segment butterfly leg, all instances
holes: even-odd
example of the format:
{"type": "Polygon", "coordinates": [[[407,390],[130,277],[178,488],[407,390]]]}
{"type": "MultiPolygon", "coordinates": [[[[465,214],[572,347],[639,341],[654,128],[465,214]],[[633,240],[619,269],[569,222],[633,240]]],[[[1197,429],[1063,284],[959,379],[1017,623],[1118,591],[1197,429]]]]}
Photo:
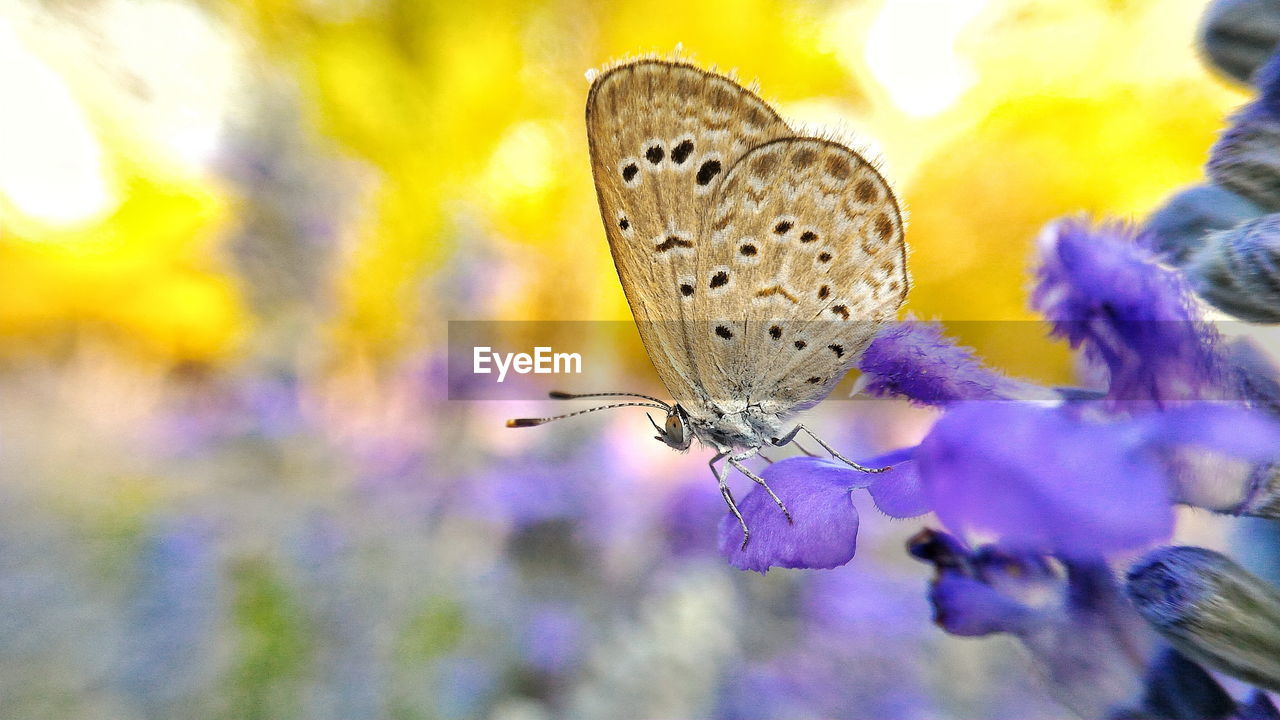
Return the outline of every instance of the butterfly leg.
{"type": "Polygon", "coordinates": [[[728,463],[741,472],[764,489],[783,512],[789,523],[793,522],[792,516],[781,499],[778,497],[763,478],[757,475],[740,462],[759,453],[759,449],[751,449],[740,454],[729,457],[728,463]]]}
{"type": "Polygon", "coordinates": [[[729,452],[720,452],[708,463],[717,480],[721,494],[732,513],[738,521],[743,531],[743,538],[741,549],[745,549],[749,538],[749,530],[742,515],[735,502],[727,483],[728,468],[727,464],[719,468],[715,467],[717,462],[729,455],[729,452]]]}
{"type": "Polygon", "coordinates": [[[861,465],[847,458],[837,451],[830,445],[820,438],[803,424],[799,424],[782,438],[776,438],[770,441],[776,446],[781,447],[793,442],[797,434],[802,430],[807,434],[834,458],[862,472],[875,473],[883,472],[890,468],[869,468],[861,465]]]}

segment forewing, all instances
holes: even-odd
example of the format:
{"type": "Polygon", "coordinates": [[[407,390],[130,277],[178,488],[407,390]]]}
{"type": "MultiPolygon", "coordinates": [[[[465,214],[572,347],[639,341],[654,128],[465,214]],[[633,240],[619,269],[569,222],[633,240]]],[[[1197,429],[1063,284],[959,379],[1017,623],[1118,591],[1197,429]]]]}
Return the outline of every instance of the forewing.
{"type": "Polygon", "coordinates": [[[699,258],[709,250],[707,237],[699,232],[699,225],[734,161],[753,147],[791,134],[787,126],[765,102],[727,78],[686,64],[651,59],[623,64],[600,75],[591,86],[586,115],[593,173],[603,219],[616,269],[650,359],[675,400],[694,412],[706,404],[706,395],[700,390],[697,363],[705,360],[696,351],[689,323],[695,302],[708,291],[708,278],[698,276],[699,258]]]}
{"type": "Polygon", "coordinates": [[[694,296],[694,316],[702,321],[694,330],[693,344],[702,362],[700,380],[713,402],[729,412],[755,403],[768,413],[782,415],[810,406],[825,397],[852,365],[882,323],[894,317],[909,289],[901,215],[895,197],[877,170],[857,153],[835,142],[812,138],[785,138],[757,146],[737,161],[727,174],[699,231],[710,249],[697,255],[698,292],[694,296]]]}

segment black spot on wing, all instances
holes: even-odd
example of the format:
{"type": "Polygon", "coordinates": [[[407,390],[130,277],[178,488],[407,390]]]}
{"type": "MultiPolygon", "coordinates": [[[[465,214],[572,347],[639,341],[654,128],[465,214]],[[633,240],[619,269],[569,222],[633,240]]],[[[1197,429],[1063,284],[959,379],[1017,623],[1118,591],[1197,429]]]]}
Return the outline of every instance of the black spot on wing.
{"type": "Polygon", "coordinates": [[[678,236],[673,235],[666,238],[663,242],[654,246],[655,251],[660,253],[668,251],[676,247],[689,248],[694,247],[692,242],[678,236]]]}
{"type": "Polygon", "coordinates": [[[722,168],[721,163],[717,160],[710,160],[703,163],[699,169],[696,176],[696,182],[702,186],[708,185],[720,172],[722,168]]]}
{"type": "Polygon", "coordinates": [[[683,164],[694,150],[694,143],[690,140],[685,140],[673,149],[670,156],[673,162],[677,164],[683,164]]]}

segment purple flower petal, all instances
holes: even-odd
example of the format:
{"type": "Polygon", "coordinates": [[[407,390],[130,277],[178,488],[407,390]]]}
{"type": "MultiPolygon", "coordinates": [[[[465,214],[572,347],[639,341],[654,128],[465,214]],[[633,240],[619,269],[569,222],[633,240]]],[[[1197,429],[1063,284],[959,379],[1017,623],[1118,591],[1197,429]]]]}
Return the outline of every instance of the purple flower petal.
{"type": "Polygon", "coordinates": [[[956,532],[983,531],[1000,535],[1002,544],[1010,549],[1055,552],[1066,555],[1101,554],[1145,546],[1168,537],[1174,524],[1167,481],[1157,465],[1143,451],[1142,434],[1123,424],[1104,425],[1079,422],[1062,411],[1008,403],[975,403],[957,406],[940,419],[915,454],[925,491],[938,517],[956,532]]]}
{"type": "Polygon", "coordinates": [[[903,396],[920,405],[942,406],[962,400],[988,400],[1022,398],[1039,393],[1049,400],[1052,396],[1049,391],[1011,379],[984,365],[969,348],[958,346],[953,339],[945,336],[940,323],[909,320],[905,322],[888,326],[880,331],[863,353],[858,363],[866,382],[864,391],[873,396],[903,396]]]}
{"type": "Polygon", "coordinates": [[[980,581],[951,571],[943,573],[932,585],[929,596],[934,609],[934,622],[949,633],[959,636],[981,636],[1002,632],[1022,632],[1037,613],[980,581]]]}
{"type": "Polygon", "coordinates": [[[868,490],[877,508],[885,514],[895,518],[911,518],[926,514],[932,510],[922,484],[917,464],[914,459],[915,447],[892,452],[869,462],[872,467],[889,467],[885,472],[874,475],[868,490]]]}
{"type": "Polygon", "coordinates": [[[1109,399],[1112,403],[1128,401],[1153,402],[1159,406],[1172,401],[1212,398],[1221,385],[1220,362],[1215,352],[1216,332],[1198,319],[1182,277],[1160,266],[1132,229],[1116,223],[1093,228],[1081,220],[1063,220],[1047,227],[1040,242],[1038,277],[1031,304],[1052,322],[1054,335],[1065,337],[1073,347],[1084,346],[1087,358],[1104,364],[1110,371],[1109,399]]]}
{"type": "Polygon", "coordinates": [[[750,530],[750,540],[745,549],[741,548],[743,536],[735,516],[727,512],[719,524],[719,545],[721,553],[737,568],[765,573],[770,567],[827,569],[844,565],[854,556],[858,526],[858,516],[849,493],[857,484],[871,481],[857,477],[867,475],[823,459],[791,458],[776,463],[765,470],[762,476],[788,508],[795,522],[789,523],[780,509],[762,488],[754,486],[737,504],[750,530]]]}
{"type": "Polygon", "coordinates": [[[1158,446],[1191,445],[1223,453],[1233,457],[1254,462],[1274,461],[1280,456],[1280,424],[1264,413],[1244,408],[1224,405],[1199,404],[1142,417],[1141,422],[1150,444],[1158,446]]]}

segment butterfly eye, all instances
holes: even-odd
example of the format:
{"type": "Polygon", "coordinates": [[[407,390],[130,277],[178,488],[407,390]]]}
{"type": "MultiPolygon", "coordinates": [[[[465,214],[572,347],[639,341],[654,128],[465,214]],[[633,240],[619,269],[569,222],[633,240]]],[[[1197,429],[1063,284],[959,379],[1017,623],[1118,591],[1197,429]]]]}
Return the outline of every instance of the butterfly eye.
{"type": "Polygon", "coordinates": [[[664,432],[664,442],[676,449],[681,450],[687,449],[691,442],[686,425],[678,410],[673,410],[667,417],[664,432]]]}

